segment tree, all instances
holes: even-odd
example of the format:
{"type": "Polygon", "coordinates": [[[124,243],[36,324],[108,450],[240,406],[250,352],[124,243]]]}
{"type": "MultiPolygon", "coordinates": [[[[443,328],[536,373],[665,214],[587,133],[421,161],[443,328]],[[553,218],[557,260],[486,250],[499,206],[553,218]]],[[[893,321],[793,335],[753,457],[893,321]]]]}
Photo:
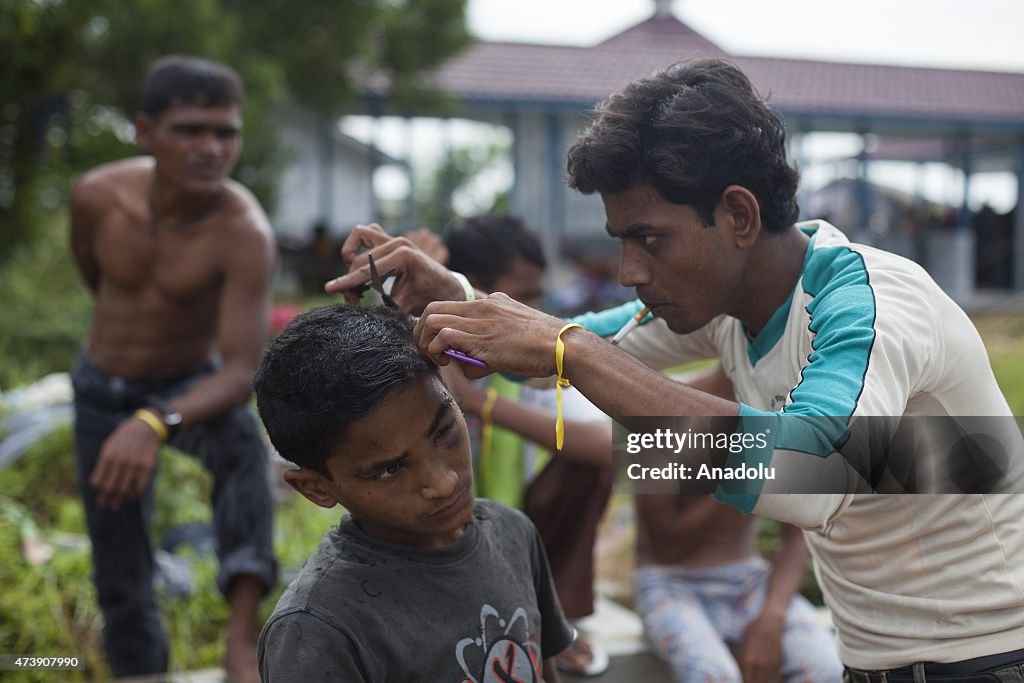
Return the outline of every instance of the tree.
{"type": "Polygon", "coordinates": [[[34,235],[41,209],[54,208],[55,198],[66,195],[70,175],[100,161],[123,155],[130,140],[126,123],[136,108],[138,85],[150,63],[169,53],[192,53],[220,60],[235,66],[245,80],[248,93],[246,117],[247,145],[237,174],[268,202],[274,173],[273,137],[267,115],[274,102],[287,95],[327,116],[338,116],[357,90],[358,74],[383,73],[398,100],[422,97],[418,76],[467,45],[470,39],[465,26],[465,0],[177,0],[0,0],[0,40],[8,54],[0,77],[0,261],[34,235]]]}
{"type": "Polygon", "coordinates": [[[480,213],[508,211],[508,192],[499,188],[481,188],[472,186],[487,172],[503,162],[510,153],[509,147],[501,141],[490,141],[486,143],[460,145],[449,149],[434,169],[425,174],[416,185],[416,217],[419,224],[439,229],[458,217],[480,213]]]}

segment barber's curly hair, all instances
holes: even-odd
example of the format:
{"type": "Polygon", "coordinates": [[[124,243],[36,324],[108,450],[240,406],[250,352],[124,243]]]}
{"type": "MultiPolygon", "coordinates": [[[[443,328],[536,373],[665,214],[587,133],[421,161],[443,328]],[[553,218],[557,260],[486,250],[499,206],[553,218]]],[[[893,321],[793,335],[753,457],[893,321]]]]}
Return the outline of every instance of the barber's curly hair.
{"type": "Polygon", "coordinates": [[[595,108],[596,117],[568,152],[569,186],[585,194],[621,192],[640,185],[651,185],[669,202],[692,205],[706,224],[713,225],[713,210],[726,187],[735,183],[751,191],[759,203],[762,223],[768,231],[780,231],[793,224],[800,213],[795,194],[800,174],[786,162],[784,121],[759,96],[746,76],[732,64],[718,59],[699,59],[677,63],[647,78],[633,82],[595,108]]]}

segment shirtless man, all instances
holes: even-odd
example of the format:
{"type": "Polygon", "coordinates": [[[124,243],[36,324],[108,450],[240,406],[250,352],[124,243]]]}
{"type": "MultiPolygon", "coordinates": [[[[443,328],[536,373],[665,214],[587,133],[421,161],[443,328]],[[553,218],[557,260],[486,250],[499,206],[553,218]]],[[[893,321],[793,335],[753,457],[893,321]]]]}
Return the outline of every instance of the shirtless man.
{"type": "MultiPolygon", "coordinates": [[[[811,605],[798,592],[806,569],[808,554],[800,528],[787,524],[780,525],[780,545],[771,564],[758,551],[755,517],[715,501],[710,495],[679,495],[668,493],[638,493],[634,495],[637,530],[637,570],[634,575],[636,608],[643,620],[646,633],[658,655],[668,664],[676,681],[823,683],[841,680],[842,670],[834,639],[816,619],[811,605]]],[[[690,386],[730,400],[734,399],[732,384],[720,368],[683,378],[690,386]]]]}
{"type": "Polygon", "coordinates": [[[229,177],[240,151],[244,86],[231,68],[195,57],[173,56],[155,63],[143,84],[142,109],[135,119],[137,142],[149,155],[103,165],[85,174],[74,187],[70,203],[71,243],[76,263],[96,302],[91,330],[73,374],[76,412],[75,436],[81,489],[93,551],[94,577],[105,623],[103,641],[109,663],[116,676],[167,672],[168,648],[153,587],[153,559],[147,530],[153,506],[152,486],[161,445],[166,442],[199,458],[213,476],[213,515],[220,569],[217,582],[231,609],[224,666],[232,680],[258,682],[255,653],[260,599],[276,583],[277,571],[272,548],[272,508],[262,436],[248,406],[252,379],[267,337],[274,244],[268,221],[256,198],[229,177]]]}

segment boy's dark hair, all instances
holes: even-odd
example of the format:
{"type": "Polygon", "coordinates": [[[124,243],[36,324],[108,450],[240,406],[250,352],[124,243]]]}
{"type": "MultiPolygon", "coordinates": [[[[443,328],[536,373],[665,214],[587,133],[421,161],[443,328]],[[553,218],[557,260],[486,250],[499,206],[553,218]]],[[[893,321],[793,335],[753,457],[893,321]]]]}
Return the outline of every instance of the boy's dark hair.
{"type": "Polygon", "coordinates": [[[413,321],[405,312],[383,306],[370,308],[339,304],[312,309],[294,318],[267,347],[253,381],[260,416],[275,447],[283,457],[299,466],[313,470],[330,479],[330,474],[325,464],[344,440],[348,426],[365,415],[389,394],[415,380],[436,373],[436,367],[420,353],[412,338],[413,321]]]}
{"type": "Polygon", "coordinates": [[[618,193],[640,185],[651,185],[669,202],[692,205],[706,225],[713,225],[713,210],[725,188],[734,183],[752,191],[759,204],[762,223],[768,231],[780,231],[796,222],[799,212],[796,194],[799,173],[786,162],[785,129],[781,117],[767,106],[754,89],[748,78],[736,67],[719,59],[700,59],[678,63],[629,85],[596,108],[596,117],[568,152],[569,185],[584,193],[618,193]]]}
{"type": "Polygon", "coordinates": [[[512,216],[495,214],[483,214],[464,219],[453,224],[446,233],[445,244],[449,251],[449,267],[477,280],[484,289],[491,289],[498,277],[511,271],[514,260],[520,258],[544,271],[546,262],[540,242],[536,235],[529,230],[520,219],[512,216]]]}
{"type": "Polygon", "coordinates": [[[207,107],[218,107],[234,105],[244,106],[245,93],[241,79],[233,69],[223,64],[199,57],[184,55],[172,55],[160,59],[151,66],[143,82],[141,110],[150,117],[155,118],[168,108],[177,103],[207,107]]]}

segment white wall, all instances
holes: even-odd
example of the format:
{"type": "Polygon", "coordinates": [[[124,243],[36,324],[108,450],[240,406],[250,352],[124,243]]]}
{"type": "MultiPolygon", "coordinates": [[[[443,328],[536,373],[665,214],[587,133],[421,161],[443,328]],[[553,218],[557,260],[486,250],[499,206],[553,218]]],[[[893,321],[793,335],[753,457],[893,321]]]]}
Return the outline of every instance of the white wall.
{"type": "Polygon", "coordinates": [[[285,162],[279,182],[276,207],[271,219],[276,233],[280,236],[306,238],[317,220],[326,219],[335,235],[347,232],[356,224],[365,222],[372,218],[371,182],[369,148],[339,136],[331,142],[331,163],[326,165],[321,142],[325,138],[323,126],[311,113],[289,107],[279,112],[277,128],[285,162]]]}

